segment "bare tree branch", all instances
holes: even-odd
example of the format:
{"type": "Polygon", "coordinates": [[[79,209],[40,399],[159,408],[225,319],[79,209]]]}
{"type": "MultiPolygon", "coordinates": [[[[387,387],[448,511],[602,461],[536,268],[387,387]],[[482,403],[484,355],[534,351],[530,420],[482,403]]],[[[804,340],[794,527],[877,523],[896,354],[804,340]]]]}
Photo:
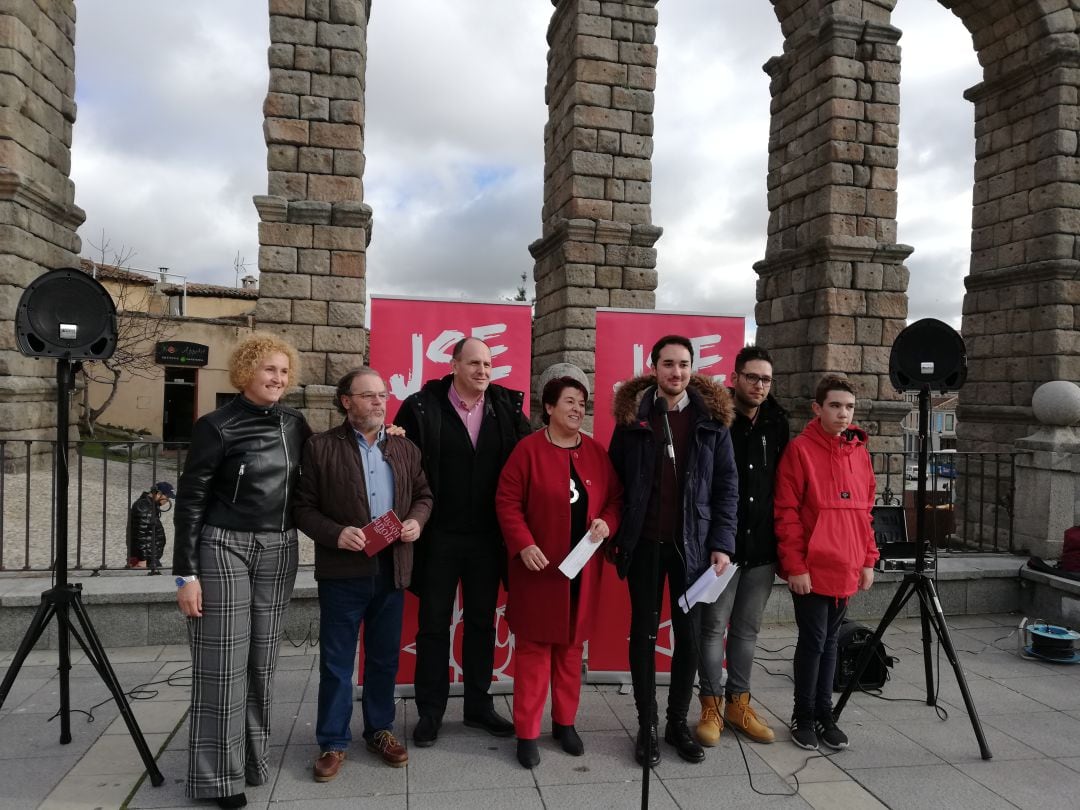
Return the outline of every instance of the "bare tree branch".
{"type": "MultiPolygon", "coordinates": [[[[157,294],[155,286],[121,281],[118,293],[114,291],[117,313],[117,338],[115,351],[110,358],[99,361],[84,361],[81,370],[85,383],[82,396],[80,424],[89,435],[93,435],[98,420],[114,401],[120,384],[125,380],[134,377],[151,379],[158,375],[154,355],[155,343],[172,337],[175,327],[169,316],[167,299],[157,294]],[[90,400],[90,381],[108,386],[106,398],[100,405],[94,406],[90,400]]],[[[136,255],[136,250],[122,246],[113,255],[112,266],[119,268],[136,255]]],[[[100,244],[89,243],[101,256],[100,265],[106,265],[105,259],[111,244],[103,231],[100,244]]]]}

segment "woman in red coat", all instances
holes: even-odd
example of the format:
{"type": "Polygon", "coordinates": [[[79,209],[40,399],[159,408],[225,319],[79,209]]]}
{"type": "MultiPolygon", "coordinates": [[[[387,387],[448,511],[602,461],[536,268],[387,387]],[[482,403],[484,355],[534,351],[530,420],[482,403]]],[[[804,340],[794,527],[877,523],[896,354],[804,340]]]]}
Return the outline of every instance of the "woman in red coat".
{"type": "Polygon", "coordinates": [[[574,377],[559,377],[546,384],[542,396],[546,428],[520,441],[502,471],[496,498],[496,510],[509,557],[507,619],[515,637],[515,682],[513,708],[518,761],[529,769],[540,763],[537,740],[550,682],[552,693],[552,734],[566,752],[580,757],[584,746],[574,727],[580,694],[583,646],[590,632],[598,598],[602,556],[595,553],[575,579],[568,579],[557,567],[586,532],[596,544],[616,531],[621,508],[621,486],[602,445],[580,432],[587,399],[586,387],[574,377]]]}

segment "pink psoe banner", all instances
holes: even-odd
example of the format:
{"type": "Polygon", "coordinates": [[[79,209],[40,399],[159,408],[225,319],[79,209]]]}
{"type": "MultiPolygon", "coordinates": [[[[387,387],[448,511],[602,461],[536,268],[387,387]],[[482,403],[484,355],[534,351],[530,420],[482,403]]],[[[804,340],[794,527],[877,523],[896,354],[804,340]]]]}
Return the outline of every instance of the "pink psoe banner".
{"type": "MultiPolygon", "coordinates": [[[[694,348],[694,370],[727,384],[734,369],[734,358],[744,344],[745,322],[744,317],[630,310],[597,309],[594,436],[607,447],[614,425],[611,409],[615,389],[621,382],[651,370],[650,352],[654,342],[667,334],[678,334],[689,338],[694,348]]],[[[601,580],[601,593],[595,627],[604,629],[595,633],[589,642],[588,667],[590,673],[627,673],[629,669],[628,648],[630,606],[626,583],[619,579],[613,566],[605,566],[601,580]]],[[[671,628],[668,588],[665,584],[660,616],[655,659],[657,672],[670,672],[674,643],[671,628]]]]}
{"type": "Polygon", "coordinates": [[[744,344],[745,320],[743,316],[719,316],[699,314],[599,308],[596,314],[594,421],[594,437],[606,446],[610,440],[614,426],[611,410],[615,390],[618,384],[630,378],[651,371],[650,351],[654,343],[666,334],[677,334],[689,337],[694,347],[694,372],[711,376],[726,385],[734,368],[735,357],[744,344]]]}
{"type": "MultiPolygon", "coordinates": [[[[488,344],[492,353],[492,382],[525,393],[524,406],[528,416],[531,380],[531,307],[526,303],[480,303],[446,300],[371,296],[370,365],[380,373],[388,386],[387,420],[392,421],[405,397],[420,390],[425,382],[450,374],[451,351],[457,341],[467,336],[480,338],[488,344]]],[[[418,601],[412,593],[406,593],[397,684],[411,684],[414,679],[418,601]]],[[[504,619],[506,594],[500,587],[496,620],[496,657],[492,680],[501,681],[512,679],[513,638],[504,619]]],[[[462,600],[459,588],[455,603],[451,628],[452,648],[448,669],[450,683],[462,683],[462,600]]],[[[363,676],[363,644],[359,648],[359,683],[363,676]]]]}
{"type": "Polygon", "coordinates": [[[392,421],[404,399],[421,388],[424,383],[450,373],[451,352],[455,343],[464,337],[478,337],[489,345],[492,355],[492,382],[525,393],[525,411],[528,416],[531,379],[531,308],[527,303],[507,302],[501,303],[371,296],[370,363],[382,376],[388,386],[387,420],[392,421]]]}

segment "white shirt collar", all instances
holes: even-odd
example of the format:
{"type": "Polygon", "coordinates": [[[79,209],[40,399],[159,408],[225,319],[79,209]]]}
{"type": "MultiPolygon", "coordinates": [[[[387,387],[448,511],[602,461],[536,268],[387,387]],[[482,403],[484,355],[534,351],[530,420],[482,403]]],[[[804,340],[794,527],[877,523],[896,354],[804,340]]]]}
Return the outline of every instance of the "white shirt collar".
{"type": "MultiPolygon", "coordinates": [[[[687,391],[684,390],[682,397],[679,400],[674,406],[669,407],[669,410],[680,412],[684,410],[689,404],[689,397],[687,391]]],[[[663,395],[658,386],[656,387],[655,399],[660,399],[663,395]]]]}

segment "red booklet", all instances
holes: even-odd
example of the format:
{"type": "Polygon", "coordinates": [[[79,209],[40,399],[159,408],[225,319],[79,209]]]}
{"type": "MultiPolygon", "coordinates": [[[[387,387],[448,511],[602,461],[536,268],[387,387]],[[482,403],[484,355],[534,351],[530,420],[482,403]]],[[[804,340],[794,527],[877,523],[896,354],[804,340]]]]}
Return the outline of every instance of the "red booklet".
{"type": "Polygon", "coordinates": [[[401,535],[402,523],[394,511],[390,510],[376,518],[368,524],[362,527],[365,539],[364,551],[369,557],[376,554],[398,539],[401,535]]]}

